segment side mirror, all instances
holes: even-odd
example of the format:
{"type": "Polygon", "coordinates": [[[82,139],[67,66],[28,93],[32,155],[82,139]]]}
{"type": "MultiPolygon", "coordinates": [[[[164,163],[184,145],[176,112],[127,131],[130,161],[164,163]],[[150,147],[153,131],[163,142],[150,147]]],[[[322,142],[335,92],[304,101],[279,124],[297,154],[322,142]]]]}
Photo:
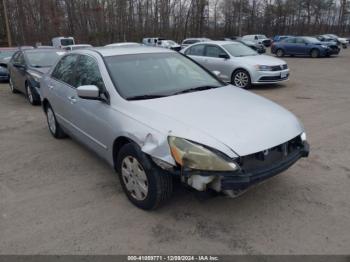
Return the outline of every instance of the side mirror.
{"type": "Polygon", "coordinates": [[[216,76],[219,77],[219,75],[222,73],[219,71],[215,71],[217,70],[211,72],[216,76]]]}
{"type": "Polygon", "coordinates": [[[96,100],[100,100],[100,91],[98,87],[94,85],[85,85],[83,86],[79,86],[77,89],[77,94],[80,98],[85,99],[96,100]]]}
{"type": "Polygon", "coordinates": [[[219,54],[219,58],[228,59],[230,58],[229,55],[225,54],[219,54]]]}

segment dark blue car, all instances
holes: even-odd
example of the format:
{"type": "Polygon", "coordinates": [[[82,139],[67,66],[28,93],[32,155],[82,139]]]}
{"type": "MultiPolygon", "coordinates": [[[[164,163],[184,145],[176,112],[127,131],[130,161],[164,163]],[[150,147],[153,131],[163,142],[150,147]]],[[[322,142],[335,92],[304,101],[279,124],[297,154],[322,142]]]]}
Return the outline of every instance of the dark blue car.
{"type": "Polygon", "coordinates": [[[320,57],[329,56],[333,54],[338,54],[340,50],[338,46],[333,42],[322,42],[317,39],[313,37],[290,37],[279,42],[273,44],[271,48],[271,52],[279,57],[282,57],[286,55],[297,56],[310,56],[314,58],[320,57]]]}
{"type": "Polygon", "coordinates": [[[294,37],[290,35],[277,35],[273,37],[273,42],[279,42],[290,37],[294,37]]]}

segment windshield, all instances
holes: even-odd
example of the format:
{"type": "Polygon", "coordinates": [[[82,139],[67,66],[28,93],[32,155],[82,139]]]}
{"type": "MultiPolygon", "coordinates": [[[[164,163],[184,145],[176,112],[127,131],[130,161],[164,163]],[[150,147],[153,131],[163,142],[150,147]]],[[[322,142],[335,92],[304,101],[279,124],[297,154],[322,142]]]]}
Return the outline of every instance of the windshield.
{"type": "Polygon", "coordinates": [[[30,66],[37,67],[51,67],[55,62],[64,52],[55,51],[51,50],[43,51],[45,50],[40,50],[40,52],[26,52],[26,57],[30,66]]]}
{"type": "Polygon", "coordinates": [[[223,46],[231,55],[235,57],[252,56],[258,55],[258,53],[249,47],[239,43],[236,43],[232,44],[227,44],[223,46]]]}
{"type": "Polygon", "coordinates": [[[317,38],[311,37],[304,37],[304,41],[305,40],[309,43],[311,43],[316,44],[321,43],[317,38]]]}
{"type": "Polygon", "coordinates": [[[258,37],[258,39],[265,39],[268,38],[264,35],[257,35],[258,37]]]}
{"type": "Polygon", "coordinates": [[[111,76],[121,96],[127,99],[140,96],[166,96],[173,95],[180,92],[191,89],[206,86],[219,87],[224,85],[217,80],[203,69],[189,59],[179,54],[173,53],[156,53],[154,54],[141,54],[106,57],[105,60],[111,76]]]}
{"type": "Polygon", "coordinates": [[[71,39],[61,39],[61,46],[63,46],[74,45],[74,41],[71,39]]]}
{"type": "Polygon", "coordinates": [[[177,45],[176,42],[175,42],[171,40],[163,40],[165,41],[161,41],[166,45],[177,45]]]}
{"type": "Polygon", "coordinates": [[[17,51],[0,51],[0,59],[6,58],[8,57],[12,57],[12,55],[17,51]]]}

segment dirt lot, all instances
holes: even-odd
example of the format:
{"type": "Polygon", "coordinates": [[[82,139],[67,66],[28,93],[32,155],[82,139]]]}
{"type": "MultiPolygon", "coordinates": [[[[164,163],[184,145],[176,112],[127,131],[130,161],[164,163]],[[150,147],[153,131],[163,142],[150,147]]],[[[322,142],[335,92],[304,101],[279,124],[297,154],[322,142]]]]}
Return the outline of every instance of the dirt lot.
{"type": "Polygon", "coordinates": [[[123,194],[118,179],[108,165],[77,143],[69,139],[59,141],[52,138],[47,128],[43,112],[40,107],[31,107],[22,95],[11,95],[7,83],[0,86],[0,254],[150,254],[185,254],[195,253],[221,254],[349,254],[350,248],[350,50],[344,50],[339,57],[326,59],[286,58],[292,73],[291,80],[284,85],[257,87],[252,91],[278,102],[294,112],[304,123],[312,149],[310,158],[301,161],[284,173],[251,190],[238,199],[216,197],[204,200],[199,198],[195,193],[181,187],[177,187],[172,200],[161,209],[153,212],[144,212],[131,205],[123,194]]]}

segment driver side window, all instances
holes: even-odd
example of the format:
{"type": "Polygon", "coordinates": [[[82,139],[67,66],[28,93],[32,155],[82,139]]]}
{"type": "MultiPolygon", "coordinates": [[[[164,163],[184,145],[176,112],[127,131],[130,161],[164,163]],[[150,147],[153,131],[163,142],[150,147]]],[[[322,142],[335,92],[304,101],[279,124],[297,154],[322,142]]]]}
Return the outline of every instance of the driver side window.
{"type": "Polygon", "coordinates": [[[91,57],[86,55],[82,55],[79,59],[76,66],[76,87],[82,86],[85,85],[93,85],[97,86],[100,90],[105,90],[105,86],[96,60],[95,59],[91,57]]]}
{"type": "Polygon", "coordinates": [[[220,48],[220,47],[212,45],[207,45],[206,47],[205,56],[210,57],[216,58],[220,58],[221,55],[227,55],[225,51],[220,48]]]}

